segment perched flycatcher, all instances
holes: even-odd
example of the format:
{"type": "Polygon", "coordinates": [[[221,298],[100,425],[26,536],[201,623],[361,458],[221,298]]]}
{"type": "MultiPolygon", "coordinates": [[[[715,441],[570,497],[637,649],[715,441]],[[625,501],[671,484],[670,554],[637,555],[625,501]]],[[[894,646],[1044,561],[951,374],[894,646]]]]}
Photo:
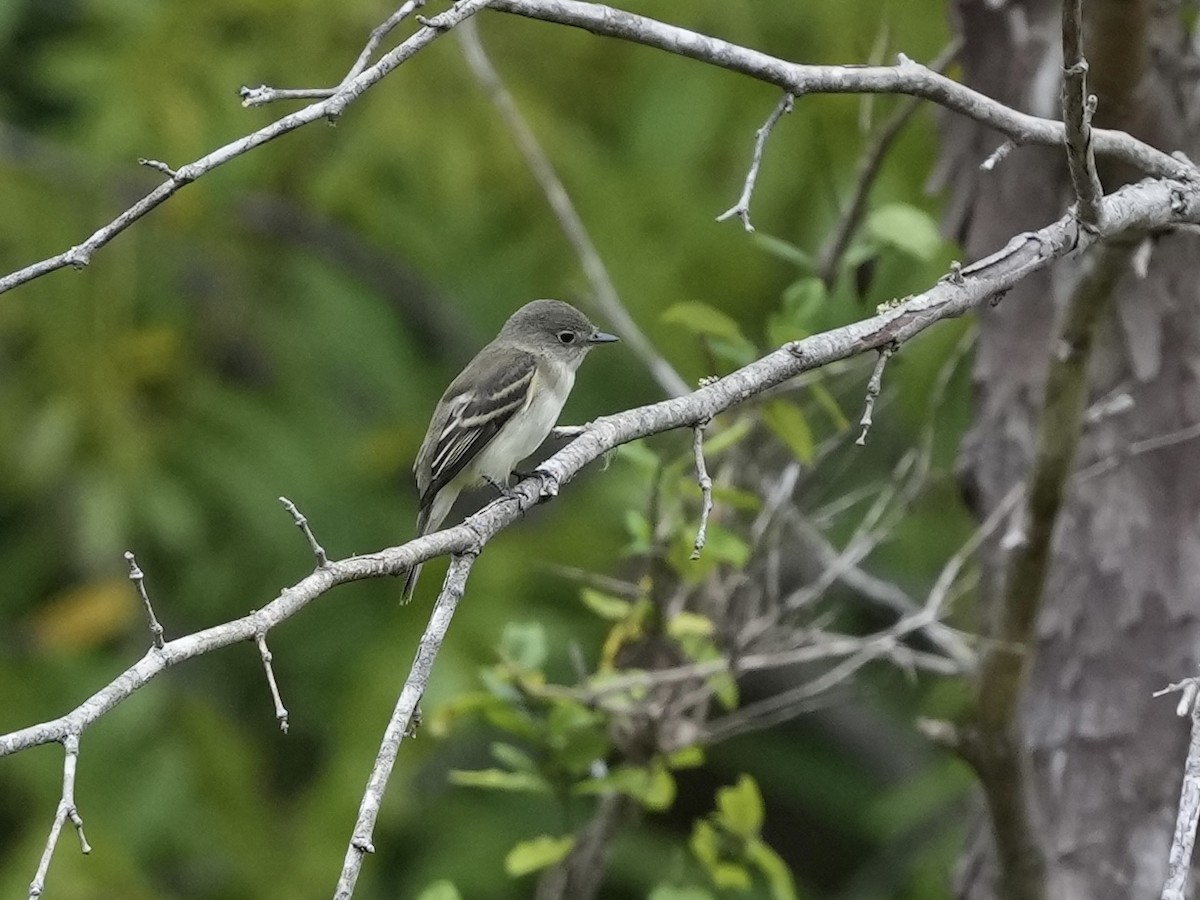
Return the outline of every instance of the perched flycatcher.
{"type": "MultiPolygon", "coordinates": [[[[419,536],[438,529],[461,490],[481,482],[505,485],[515,466],[538,447],[553,428],[574,383],[575,372],[593,346],[618,340],[615,336],[599,331],[581,312],[563,301],[542,299],[526,304],[507,320],[497,337],[477,354],[446,390],[436,407],[413,467],[420,498],[417,531],[419,536]]],[[[410,599],[422,566],[416,565],[407,573],[403,601],[410,599]]]]}

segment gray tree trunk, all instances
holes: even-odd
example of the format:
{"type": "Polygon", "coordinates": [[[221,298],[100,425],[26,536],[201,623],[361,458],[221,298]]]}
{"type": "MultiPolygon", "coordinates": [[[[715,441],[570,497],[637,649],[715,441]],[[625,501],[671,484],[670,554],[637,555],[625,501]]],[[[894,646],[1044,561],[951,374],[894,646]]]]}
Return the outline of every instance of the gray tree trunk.
{"type": "MultiPolygon", "coordinates": [[[[1196,671],[1200,634],[1200,439],[1122,458],[1139,441],[1177,431],[1200,420],[1200,238],[1193,233],[1158,236],[1146,278],[1128,270],[1121,276],[1090,369],[1092,403],[1126,392],[1134,404],[1087,425],[1059,519],[1019,730],[1030,755],[1028,796],[1048,871],[1049,896],[1059,900],[1157,897],[1162,886],[1186,747],[1187,721],[1174,716],[1175,699],[1151,699],[1151,692],[1196,671]],[[1115,456],[1115,467],[1082,479],[1077,472],[1115,456]]],[[[976,419],[962,454],[963,485],[980,518],[987,515],[1028,471],[1058,315],[1079,274],[1079,264],[1069,262],[1028,279],[997,306],[983,313],[975,367],[976,419]]],[[[1195,155],[1195,64],[1177,5],[1134,0],[1087,0],[1085,30],[1091,89],[1099,98],[1096,125],[1126,129],[1160,147],[1195,155]]],[[[990,172],[979,168],[1001,139],[971,122],[945,120],[941,182],[950,188],[947,226],[972,260],[1001,247],[1011,235],[1055,220],[1072,200],[1062,153],[1018,147],[990,172]]],[[[1060,5],[1048,0],[958,0],[957,25],[965,38],[964,76],[969,85],[1027,112],[1059,118],[1061,71],[1060,5]]],[[[973,900],[998,896],[992,824],[982,817],[960,873],[960,894],[973,900]]],[[[985,624],[1003,585],[1006,559],[1001,535],[987,547],[981,603],[985,624]]],[[[1106,193],[1131,175],[1101,168],[1106,193]]]]}

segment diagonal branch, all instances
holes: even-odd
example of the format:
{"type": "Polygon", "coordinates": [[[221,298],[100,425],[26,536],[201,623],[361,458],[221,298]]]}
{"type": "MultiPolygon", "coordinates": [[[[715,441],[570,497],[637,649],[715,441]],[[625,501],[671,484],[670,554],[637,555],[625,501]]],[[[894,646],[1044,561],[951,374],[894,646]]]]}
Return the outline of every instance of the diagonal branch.
{"type": "MultiPolygon", "coordinates": [[[[337,585],[361,579],[403,574],[416,564],[444,554],[454,557],[443,591],[385,737],[347,856],[342,883],[351,889],[363,854],[369,851],[375,817],[400,742],[414,712],[472,563],[485,544],[536,504],[551,499],[586,466],[620,444],[670,430],[695,426],[805,372],[860,353],[908,340],[944,318],[958,316],[1002,294],[1024,278],[1070,252],[1090,246],[1106,236],[1080,227],[1071,214],[1043,228],[1014,237],[1005,248],[971,265],[958,267],[926,292],[889,306],[873,317],[786,345],[690,394],[599,418],[508,493],[459,525],[374,553],[330,562],[284,590],[262,609],[236,620],[170,641],[150,650],[130,668],[65,715],[0,736],[0,757],[50,742],[61,742],[72,752],[83,731],[157,675],[180,662],[259,635],[292,616],[337,585]]],[[[1200,184],[1148,180],[1122,188],[1104,199],[1103,220],[1113,230],[1148,229],[1200,221],[1200,184]]],[[[66,816],[81,826],[73,815],[73,754],[63,778],[66,816]]],[[[1009,663],[993,651],[991,662],[1005,676],[1009,663]]],[[[1035,479],[1030,495],[1041,497],[1039,482],[1035,479]]],[[[1101,248],[1113,254],[1117,245],[1107,244],[1101,248]]],[[[1007,650],[1015,641],[998,642],[1007,650]]]]}
{"type": "Polygon", "coordinates": [[[772,132],[782,116],[792,111],[795,97],[793,93],[787,92],[779,101],[763,125],[756,131],[755,140],[751,163],[748,170],[741,195],[735,205],[716,217],[716,222],[722,222],[736,216],[740,219],[746,232],[754,232],[756,228],[751,224],[749,206],[757,180],[766,144],[772,132]]]}
{"type": "MultiPolygon", "coordinates": [[[[293,130],[320,119],[337,119],[359,96],[446,31],[487,7],[531,18],[582,28],[596,34],[636,42],[752,77],[797,96],[810,93],[893,93],[921,97],[995,128],[1016,144],[1063,145],[1064,123],[1022,113],[908,59],[896,66],[815,66],[793,63],[709,36],[599,4],[568,0],[461,0],[449,10],[423,23],[423,27],[328,97],[276,121],[175,170],[160,162],[152,166],[173,175],[77,246],[0,278],[0,293],[67,266],[84,268],[97,250],[191,182],[235,158],[293,130]]],[[[1148,175],[1185,180],[1196,175],[1196,168],[1123,132],[1095,128],[1090,135],[1094,153],[1127,162],[1148,175]]]]}
{"type": "Polygon", "coordinates": [[[65,251],[0,278],[0,294],[43,275],[69,266],[80,269],[88,265],[94,253],[134,223],[170,198],[182,188],[224,164],[268,142],[315,121],[338,118],[359,96],[446,31],[490,4],[491,0],[463,0],[440,16],[433,27],[425,26],[381,58],[378,62],[338,89],[334,95],[281,118],[239,139],[227,144],[176,170],[160,165],[173,173],[162,183],[81,243],[65,251]]]}
{"type": "MultiPolygon", "coordinates": [[[[485,544],[535,504],[552,497],[587,465],[622,443],[679,428],[690,428],[804,372],[917,335],[940,320],[958,316],[991,300],[1034,272],[1069,253],[1093,245],[1102,236],[1080,231],[1072,215],[1067,215],[1044,228],[1015,237],[1004,248],[979,261],[958,269],[925,292],[863,320],[791,343],[687,395],[601,417],[538,467],[538,472],[516,485],[509,498],[497,500],[463,523],[378,552],[333,561],[297,582],[253,614],[166,642],[161,650],[153,650],[70,712],[59,717],[0,736],[0,756],[63,739],[70,733],[78,734],[163,671],[191,658],[250,639],[292,616],[337,585],[363,579],[404,574],[411,566],[438,556],[463,553],[485,544]]],[[[1121,188],[1103,200],[1106,228],[1159,228],[1182,222],[1200,222],[1200,185],[1150,180],[1121,188]]]]}
{"type": "Polygon", "coordinates": [[[464,550],[453,556],[439,596],[417,650],[416,658],[400,693],[396,706],[385,730],[381,747],[364,793],[335,894],[335,900],[348,900],[352,896],[365,856],[374,852],[372,836],[385,790],[403,738],[409,734],[418,706],[428,683],[432,668],[457,606],[464,593],[471,568],[481,546],[464,550]]]}

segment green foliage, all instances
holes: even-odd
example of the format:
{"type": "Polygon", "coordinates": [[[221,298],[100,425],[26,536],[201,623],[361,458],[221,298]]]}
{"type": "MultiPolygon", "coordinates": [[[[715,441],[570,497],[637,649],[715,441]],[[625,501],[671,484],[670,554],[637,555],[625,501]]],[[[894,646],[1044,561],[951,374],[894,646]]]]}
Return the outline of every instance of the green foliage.
{"type": "Polygon", "coordinates": [[[565,858],[574,844],[573,836],[557,837],[543,835],[536,838],[518,843],[505,857],[505,871],[514,878],[523,876],[555,864],[565,858]]]}
{"type": "MultiPolygon", "coordinates": [[[[589,305],[588,283],[507,134],[447,37],[363,97],[334,128],[316,124],[261,148],[186,189],[97,254],[86,271],[54,273],[0,299],[0,732],[67,712],[143,654],[149,639],[121,554],[133,548],[169,638],[245,614],[312,570],[312,558],[276,498],[294,499],[334,558],[407,540],[416,509],[408,471],[434,402],[459,366],[523,300],[551,294],[589,305]]],[[[501,877],[552,865],[605,791],[630,796],[645,813],[617,844],[605,896],[697,900],[726,896],[703,859],[744,874],[757,896],[784,896],[787,872],[836,896],[942,898],[957,834],[945,813],[964,792],[963,772],[920,755],[896,784],[812,723],[784,736],[760,734],[737,761],[695,746],[630,760],[614,742],[612,712],[645,694],[635,683],[608,694],[604,711],[584,695],[648,669],[624,656],[657,639],[680,664],[713,662],[727,650],[705,616],[659,617],[656,591],[738,569],[752,552],[748,526],[763,507],[756,484],[726,474],[751,447],[816,472],[803,501],[825,505],[880,480],[930,420],[927,396],[962,332],[952,325],[903,350],[886,375],[900,414],[878,412],[869,447],[832,465],[821,451],[857,418],[866,376],[860,365],[717,418],[704,435],[716,505],[702,559],[690,560],[700,499],[686,432],[626,446],[486,548],[436,667],[418,740],[405,741],[356,898],[526,897],[530,884],[501,877]],[[694,778],[729,783],[752,762],[767,812],[763,828],[731,830],[753,808],[741,788],[695,825],[694,778]],[[793,810],[832,835],[820,857],[775,841],[786,867],[761,837],[778,809],[793,810]],[[577,590],[546,570],[562,565],[625,578],[633,591],[577,590]],[[686,851],[698,831],[709,857],[686,851]]],[[[831,286],[814,278],[814,262],[854,178],[861,107],[853,97],[805,97],[772,136],[752,206],[758,233],[711,221],[740,191],[754,135],[774,100],[761,84],[639,47],[489,13],[480,31],[517,102],[558,169],[635,320],[687,380],[720,373],[783,343],[853,319],[938,277],[953,252],[930,231],[937,204],[922,194],[935,139],[930,117],[921,117],[899,143],[872,194],[871,213],[831,286]],[[876,267],[863,297],[852,282],[865,261],[876,267]]],[[[438,580],[432,563],[416,603],[398,608],[396,583],[342,586],[270,636],[292,730],[279,734],[252,645],[193,661],[148,685],[83,738],[77,796],[95,852],[82,858],[66,834],[51,866],[47,896],[152,899],[328,896],[363,786],[438,580]]],[[[137,157],[180,165],[296,107],[243,110],[238,85],[336,83],[388,9],[368,0],[215,0],[204,4],[20,0],[0,5],[0,162],[0,269],[6,272],[75,244],[160,180],[137,157]]],[[[707,1],[651,13],[803,62],[863,62],[885,20],[896,48],[929,59],[946,39],[941,3],[743,4],[707,1]]],[[[954,497],[951,460],[966,420],[968,379],[962,366],[936,419],[937,486],[872,560],[873,570],[917,593],[970,524],[954,497]]],[[[0,896],[27,891],[61,783],[61,759],[52,749],[0,759],[0,896]]],[[[576,423],[662,395],[626,350],[589,358],[563,418],[576,423]]],[[[862,714],[875,721],[919,712],[921,690],[883,680],[862,714]]],[[[707,679],[720,711],[740,703],[738,682],[720,670],[707,679]]],[[[852,522],[832,515],[831,536],[843,539],[852,522]]]]}
{"type": "Polygon", "coordinates": [[[691,849],[716,887],[744,892],[751,888],[756,874],[765,879],[772,900],[794,900],[797,895],[791,875],[782,859],[760,837],[764,816],[763,800],[755,780],[743,774],[735,785],[717,790],[716,809],[710,816],[695,823],[690,841],[691,849]]]}

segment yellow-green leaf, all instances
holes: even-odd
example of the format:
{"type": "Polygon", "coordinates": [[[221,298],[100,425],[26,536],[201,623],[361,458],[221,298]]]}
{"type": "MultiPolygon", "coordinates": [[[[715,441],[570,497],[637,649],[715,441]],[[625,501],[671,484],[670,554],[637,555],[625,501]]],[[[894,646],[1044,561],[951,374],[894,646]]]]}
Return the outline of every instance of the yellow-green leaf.
{"type": "Polygon", "coordinates": [[[756,837],[762,826],[764,810],[762,797],[754,778],[744,773],[735,785],[719,789],[716,795],[716,799],[719,821],[731,833],[747,838],[756,837]]]}
{"type": "Polygon", "coordinates": [[[931,261],[943,244],[935,221],[929,214],[914,206],[903,203],[891,203],[870,211],[866,221],[866,230],[880,243],[886,245],[921,261],[931,261]]]}
{"type": "Polygon", "coordinates": [[[763,405],[763,417],[766,424],[788,447],[796,458],[805,463],[811,462],[814,454],[814,443],[812,433],[806,418],[796,405],[786,400],[776,400],[763,405]]]}
{"type": "Polygon", "coordinates": [[[602,619],[610,621],[620,621],[629,615],[633,607],[629,600],[611,595],[591,588],[581,588],[580,597],[585,606],[602,619]]]}
{"type": "Polygon", "coordinates": [[[701,302],[681,302],[672,306],[662,314],[663,322],[682,326],[693,333],[737,343],[748,343],[735,320],[719,310],[701,302]]]}
{"type": "Polygon", "coordinates": [[[542,835],[531,840],[519,842],[510,850],[505,859],[505,870],[510,877],[520,877],[558,863],[566,857],[574,845],[575,838],[570,835],[555,837],[548,835],[542,835]]]}

